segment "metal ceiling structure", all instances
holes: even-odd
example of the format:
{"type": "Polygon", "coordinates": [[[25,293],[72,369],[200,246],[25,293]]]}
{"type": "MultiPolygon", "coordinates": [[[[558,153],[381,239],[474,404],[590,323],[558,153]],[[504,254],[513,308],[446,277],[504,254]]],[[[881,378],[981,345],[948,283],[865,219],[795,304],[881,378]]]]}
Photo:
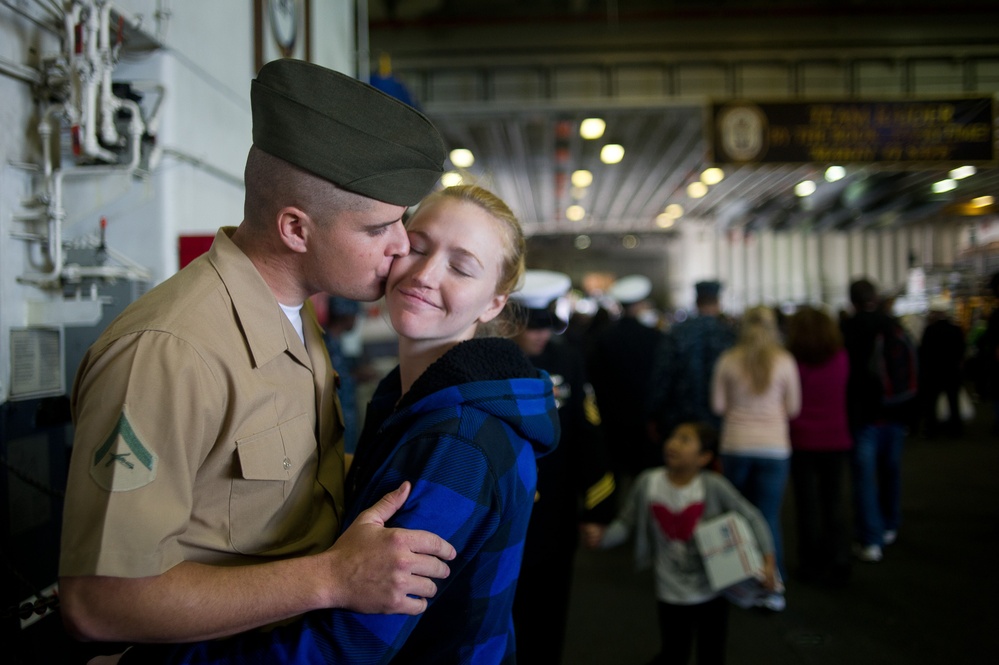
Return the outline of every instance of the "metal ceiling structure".
{"type": "Polygon", "coordinates": [[[824,181],[824,165],[808,164],[725,166],[726,177],[700,198],[689,197],[685,188],[712,164],[702,108],[687,106],[608,108],[590,106],[585,110],[502,110],[489,113],[430,112],[450,146],[469,148],[478,158],[468,171],[476,179],[484,182],[520,208],[521,219],[534,234],[660,232],[656,219],[671,202],[682,205],[686,219],[711,220],[722,226],[742,226],[749,230],[767,228],[786,229],[805,225],[817,231],[855,229],[922,222],[933,216],[956,214],[956,202],[999,193],[999,168],[982,165],[952,193],[933,194],[932,184],[946,178],[950,169],[960,164],[922,165],[847,165],[847,176],[833,183],[824,181]],[[626,146],[625,158],[619,164],[607,165],[600,163],[599,148],[605,142],[580,139],[577,127],[586,116],[604,118],[609,127],[618,127],[614,141],[626,146]],[[593,184],[581,191],[570,184],[571,172],[580,168],[594,173],[593,184]],[[818,185],[811,197],[796,197],[793,187],[806,179],[818,185]],[[583,220],[569,221],[564,211],[575,203],[587,211],[583,220]]]}
{"type": "MultiPolygon", "coordinates": [[[[677,224],[698,220],[745,230],[807,228],[818,231],[867,229],[949,219],[968,212],[967,201],[980,196],[999,196],[999,169],[994,159],[977,163],[977,174],[960,181],[956,190],[935,195],[930,187],[960,163],[846,163],[846,178],[830,184],[823,179],[824,163],[725,166],[726,177],[702,198],[689,198],[685,187],[712,163],[708,112],[711,100],[743,98],[811,99],[927,98],[965,95],[994,96],[999,89],[999,34],[974,35],[954,28],[935,36],[925,32],[936,17],[916,14],[921,29],[884,38],[870,15],[833,14],[837,26],[865,25],[846,49],[814,36],[834,23],[820,15],[809,15],[796,42],[793,29],[772,19],[783,14],[758,10],[757,42],[753,47],[729,37],[734,27],[722,11],[692,18],[674,10],[664,14],[626,13],[628,2],[611,3],[619,9],[611,26],[581,22],[578,2],[544,4],[549,13],[515,0],[479,3],[438,3],[438,13],[374,21],[371,36],[372,53],[391,52],[393,72],[411,88],[450,146],[471,149],[477,161],[466,173],[492,187],[518,211],[529,235],[556,236],[583,234],[669,236],[655,221],[668,203],[680,204],[685,212],[677,224]],[[667,43],[655,43],[649,29],[671,20],[675,33],[679,17],[702,30],[718,26],[714,42],[692,29],[667,43]],[[584,117],[605,118],[607,133],[598,142],[581,139],[577,128],[584,117]],[[605,165],[598,160],[599,146],[610,141],[625,146],[625,157],[619,164],[605,165]],[[568,179],[575,169],[591,170],[594,183],[583,192],[575,191],[568,179]],[[818,186],[810,197],[795,197],[793,187],[806,178],[818,186]],[[586,214],[579,222],[566,219],[566,208],[581,204],[586,214]],[[589,40],[578,41],[583,28],[589,28],[589,40]]],[[[999,18],[999,9],[973,2],[973,12],[958,16],[960,25],[981,24],[980,10],[999,18]]],[[[789,4],[772,1],[745,4],[786,8],[789,4]]],[[[976,210],[974,214],[996,214],[994,206],[976,210]]],[[[399,11],[407,2],[390,3],[399,11]]]]}
{"type": "Polygon", "coordinates": [[[504,110],[481,114],[430,112],[450,145],[466,147],[479,157],[470,169],[476,177],[493,184],[499,193],[519,206],[522,221],[536,233],[568,233],[595,226],[606,232],[627,232],[640,228],[653,229],[656,216],[667,202],[673,199],[704,161],[706,145],[701,126],[700,109],[689,107],[651,108],[590,108],[586,111],[550,109],[504,110]],[[625,157],[619,164],[607,165],[600,162],[599,149],[607,140],[583,140],[578,132],[580,122],[586,117],[602,117],[614,133],[613,141],[627,147],[625,157]],[[570,180],[573,171],[584,169],[594,174],[592,186],[574,189],[570,180]],[[588,213],[582,221],[566,220],[565,210],[572,204],[581,205],[588,213]]]}

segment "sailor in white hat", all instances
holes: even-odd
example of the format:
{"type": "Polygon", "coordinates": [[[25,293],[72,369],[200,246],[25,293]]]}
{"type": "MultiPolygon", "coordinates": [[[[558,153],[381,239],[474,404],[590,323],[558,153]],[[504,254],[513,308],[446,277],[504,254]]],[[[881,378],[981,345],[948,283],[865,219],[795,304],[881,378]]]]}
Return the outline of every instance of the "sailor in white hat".
{"type": "Polygon", "coordinates": [[[521,286],[509,299],[526,310],[526,326],[514,339],[535,366],[548,372],[554,385],[561,429],[560,443],[554,451],[539,459],[537,493],[528,530],[513,611],[518,653],[530,653],[532,662],[557,663],[562,661],[564,631],[556,627],[565,626],[579,522],[608,523],[614,516],[615,486],[601,435],[599,415],[592,389],[587,381],[582,354],[559,334],[566,329],[566,320],[557,314],[556,304],[571,289],[571,279],[563,273],[529,269],[521,286]]]}
{"type": "Polygon", "coordinates": [[[526,270],[521,286],[509,298],[524,311],[526,328],[532,331],[537,331],[538,345],[537,352],[544,348],[552,334],[561,334],[567,328],[567,321],[558,315],[555,311],[557,300],[567,294],[571,287],[571,279],[567,274],[546,270],[526,270]]]}
{"type": "Polygon", "coordinates": [[[622,306],[622,315],[632,317],[636,319],[647,327],[658,328],[660,321],[659,313],[653,306],[649,298],[652,288],[651,280],[643,275],[634,274],[616,280],[609,289],[608,294],[622,306]]]}
{"type": "Polygon", "coordinates": [[[624,307],[639,303],[647,299],[651,293],[652,287],[650,279],[643,275],[636,274],[620,278],[613,283],[609,290],[609,295],[620,303],[624,307]]]}
{"type": "Polygon", "coordinates": [[[653,360],[657,349],[664,340],[664,335],[658,328],[658,312],[652,307],[650,278],[634,274],[618,278],[607,291],[622,306],[621,316],[601,330],[593,341],[588,368],[600,409],[604,430],[608,435],[607,444],[618,480],[622,486],[648,467],[661,465],[661,441],[651,438],[646,428],[647,415],[645,409],[653,360]]]}

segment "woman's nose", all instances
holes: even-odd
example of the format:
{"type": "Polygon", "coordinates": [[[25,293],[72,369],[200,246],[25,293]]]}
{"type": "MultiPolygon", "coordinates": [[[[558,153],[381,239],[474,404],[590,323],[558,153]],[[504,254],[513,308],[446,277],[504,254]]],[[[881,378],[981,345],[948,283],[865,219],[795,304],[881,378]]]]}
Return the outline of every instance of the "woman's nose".
{"type": "Polygon", "coordinates": [[[412,273],[413,280],[421,286],[429,288],[434,287],[439,283],[441,271],[442,262],[436,259],[431,254],[422,258],[416,265],[412,273]]]}

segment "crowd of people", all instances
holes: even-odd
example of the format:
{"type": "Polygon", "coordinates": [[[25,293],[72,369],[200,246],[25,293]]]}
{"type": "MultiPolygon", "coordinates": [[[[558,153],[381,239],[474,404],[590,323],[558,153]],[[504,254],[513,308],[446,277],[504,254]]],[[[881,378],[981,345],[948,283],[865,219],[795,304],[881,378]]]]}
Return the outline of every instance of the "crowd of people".
{"type": "MultiPolygon", "coordinates": [[[[931,301],[925,327],[917,340],[891,311],[891,301],[864,277],[849,284],[850,309],[836,317],[821,307],[802,305],[789,315],[768,307],[751,307],[734,319],[720,314],[717,282],[697,283],[697,315],[669,328],[652,344],[654,366],[645,386],[648,435],[636,443],[634,435],[605,435],[618,456],[674,438],[692,423],[720,429],[720,472],[763,518],[768,528],[765,548],[772,548],[779,579],[841,587],[849,583],[853,560],[874,564],[884,559],[886,547],[897,541],[901,524],[901,467],[906,438],[918,434],[932,440],[945,425],[949,436],[961,436],[968,413],[966,401],[969,387],[978,391],[980,402],[996,404],[998,316],[993,312],[987,326],[973,342],[938,299],[931,301]],[[782,502],[789,479],[794,498],[796,547],[795,569],[788,571],[781,530],[782,502]]],[[[633,506],[650,502],[647,474],[672,478],[671,459],[668,454],[657,463],[640,470],[619,520],[634,529],[633,506]]],[[[653,524],[648,527],[664,558],[673,546],[689,545],[690,533],[676,534],[653,524]]],[[[757,607],[780,612],[787,606],[779,584],[757,597],[757,607]]],[[[594,369],[596,394],[618,394],[623,387],[596,383],[604,374],[594,369]]],[[[598,530],[590,543],[601,548],[619,539],[598,530]]],[[[657,596],[662,604],[672,600],[661,588],[660,558],[656,560],[657,596]]],[[[634,468],[620,468],[619,486],[626,487],[634,478],[634,468]]],[[[699,663],[719,662],[716,651],[707,643],[699,663]]],[[[662,662],[671,662],[673,648],[664,632],[662,662]]],[[[999,274],[992,276],[987,288],[999,299],[999,274]]],[[[607,357],[595,354],[588,359],[593,367],[608,362],[607,357]]],[[[596,336],[611,339],[615,324],[610,323],[596,336]]],[[[608,423],[613,402],[599,402],[608,423]]]]}
{"type": "MultiPolygon", "coordinates": [[[[364,662],[559,663],[562,658],[576,550],[635,543],[637,561],[653,566],[663,648],[656,662],[724,661],[729,598],[710,584],[694,535],[701,522],[732,512],[748,522],[761,554],[759,608],[783,611],[785,580],[847,584],[852,556],[876,563],[899,534],[902,448],[916,414],[943,399],[950,433],[960,434],[965,337],[940,310],[915,345],[866,278],[850,284],[851,311],[837,321],[821,308],[802,306],[783,322],[771,307],[752,307],[735,320],[722,313],[719,281],[696,283],[696,314],[664,330],[649,312],[651,281],[635,274],[618,280],[607,294],[621,309],[575,326],[556,306],[573,286],[567,274],[528,269],[523,229],[508,204],[477,184],[435,189],[446,154],[439,132],[420,112],[356,80],[306,62],[279,59],[264,66],[252,84],[253,144],[247,157],[244,220],[220,230],[210,252],[127,307],[88,351],[75,382],[72,401],[75,429],[60,561],[60,595],[64,622],[73,636],[102,645],[81,663],[257,663],[364,662]],[[355,325],[361,302],[381,300],[398,341],[398,365],[380,380],[362,413],[341,337],[355,325]],[[788,571],[781,528],[781,509],[789,477],[796,505],[797,569],[788,571]],[[312,304],[317,294],[330,300],[323,330],[312,304]]],[[[999,410],[999,307],[974,345],[982,370],[978,391],[999,410]]],[[[941,427],[934,415],[925,424],[929,436],[941,427]]]]}

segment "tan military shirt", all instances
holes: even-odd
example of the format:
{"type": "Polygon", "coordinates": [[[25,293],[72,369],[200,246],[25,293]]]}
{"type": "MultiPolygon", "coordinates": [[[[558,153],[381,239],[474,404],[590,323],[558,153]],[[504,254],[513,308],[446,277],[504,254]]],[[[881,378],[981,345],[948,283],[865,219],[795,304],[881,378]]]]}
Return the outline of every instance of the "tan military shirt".
{"type": "Polygon", "coordinates": [[[338,531],[343,502],[343,420],[322,335],[310,303],[303,308],[304,344],[252,263],[230,240],[232,228],[220,230],[209,252],[126,308],[86,353],[76,378],[72,398],[75,433],[67,488],[59,575],[153,576],[185,560],[230,565],[319,552],[331,545],[338,531]]]}

